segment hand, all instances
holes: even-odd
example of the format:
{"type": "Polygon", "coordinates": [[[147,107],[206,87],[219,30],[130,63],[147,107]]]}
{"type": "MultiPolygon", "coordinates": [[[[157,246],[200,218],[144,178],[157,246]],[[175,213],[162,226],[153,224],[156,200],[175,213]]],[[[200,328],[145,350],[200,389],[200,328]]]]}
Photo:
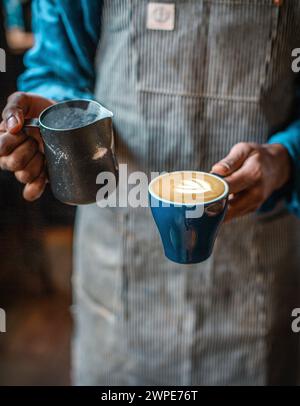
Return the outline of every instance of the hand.
{"type": "Polygon", "coordinates": [[[245,215],[258,209],[275,190],[279,189],[289,181],[291,174],[291,162],[290,157],[286,148],[280,144],[266,144],[246,143],[242,142],[235,145],[227,156],[212,167],[212,172],[223,176],[228,183],[230,191],[228,213],[227,211],[226,221],[245,215]]]}
{"type": "Polygon", "coordinates": [[[19,54],[24,52],[28,49],[32,48],[34,44],[34,38],[33,34],[16,27],[16,28],[9,29],[6,33],[6,37],[7,43],[12,52],[19,54]]]}
{"type": "Polygon", "coordinates": [[[33,201],[40,197],[45,188],[47,181],[42,141],[38,130],[34,129],[30,129],[30,135],[26,130],[26,135],[22,129],[25,118],[36,118],[47,107],[55,102],[33,94],[17,92],[11,95],[2,114],[3,121],[0,124],[0,168],[14,172],[16,177],[20,182],[25,184],[23,195],[26,200],[33,201]]]}

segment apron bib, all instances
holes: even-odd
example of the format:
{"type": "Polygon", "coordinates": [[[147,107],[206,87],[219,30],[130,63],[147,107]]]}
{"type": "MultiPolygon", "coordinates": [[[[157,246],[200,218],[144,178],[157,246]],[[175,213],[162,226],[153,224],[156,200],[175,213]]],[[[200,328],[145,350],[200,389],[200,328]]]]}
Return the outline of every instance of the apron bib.
{"type": "MultiPolygon", "coordinates": [[[[172,263],[164,257],[159,236],[148,208],[101,208],[90,206],[79,209],[76,234],[74,287],[76,302],[76,334],[74,344],[74,379],[76,384],[115,385],[207,385],[293,383],[296,378],[297,337],[291,331],[291,310],[297,306],[299,261],[297,252],[299,223],[281,208],[268,216],[253,214],[222,226],[212,257],[201,264],[185,266],[172,263]]],[[[127,163],[129,171],[138,170],[148,174],[152,171],[193,170],[209,170],[213,164],[226,155],[232,146],[240,141],[265,143],[273,130],[279,128],[289,119],[295,91],[290,64],[291,49],[296,47],[300,6],[289,0],[280,8],[271,0],[192,0],[163,1],[151,6],[147,0],[103,0],[101,36],[96,63],[97,77],[96,98],[114,113],[117,155],[120,163],[127,163]]]]}

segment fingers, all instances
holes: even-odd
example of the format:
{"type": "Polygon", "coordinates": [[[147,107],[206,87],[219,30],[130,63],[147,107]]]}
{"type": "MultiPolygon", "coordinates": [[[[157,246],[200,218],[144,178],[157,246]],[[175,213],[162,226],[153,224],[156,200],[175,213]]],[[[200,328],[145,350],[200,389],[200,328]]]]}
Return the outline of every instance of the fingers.
{"type": "Polygon", "coordinates": [[[232,148],[229,154],[212,168],[212,171],[223,175],[229,186],[230,196],[226,218],[226,221],[245,215],[258,209],[269,195],[270,191],[266,179],[268,179],[268,161],[264,150],[261,145],[250,143],[239,143],[232,148]]]}
{"type": "Polygon", "coordinates": [[[27,115],[29,109],[29,105],[26,93],[21,92],[17,92],[13,94],[8,98],[7,105],[3,111],[2,116],[5,123],[6,129],[13,134],[15,134],[21,130],[23,126],[25,116],[27,115]]]}
{"type": "Polygon", "coordinates": [[[47,183],[47,179],[44,170],[41,175],[36,179],[32,182],[27,184],[26,185],[24,189],[23,194],[24,199],[31,202],[37,200],[42,194],[43,193],[47,183]]]}
{"type": "Polygon", "coordinates": [[[44,156],[39,152],[35,154],[35,155],[23,170],[22,170],[15,172],[15,175],[18,181],[24,184],[31,183],[40,176],[42,172],[45,168],[45,163],[44,156]]]}
{"type": "Polygon", "coordinates": [[[259,159],[258,154],[250,156],[238,170],[227,177],[225,179],[229,185],[230,193],[238,193],[248,188],[252,187],[256,184],[262,182],[262,167],[259,162],[258,163],[259,159]]]}
{"type": "Polygon", "coordinates": [[[26,184],[23,194],[25,199],[32,201],[40,197],[44,190],[47,182],[43,152],[43,144],[38,129],[30,129],[30,136],[21,131],[24,124],[25,118],[36,118],[46,108],[55,103],[54,101],[30,93],[16,92],[9,97],[5,108],[2,114],[3,120],[0,124],[0,167],[3,169],[13,171],[17,179],[21,182],[26,184]]]}
{"type": "Polygon", "coordinates": [[[2,115],[6,130],[14,134],[18,133],[22,129],[24,122],[24,118],[33,118],[38,117],[41,112],[47,107],[55,103],[53,101],[33,94],[21,92],[16,92],[11,95],[8,99],[7,104],[2,114],[2,115]]]}
{"type": "Polygon", "coordinates": [[[47,181],[45,169],[45,164],[44,155],[39,151],[37,142],[32,137],[27,137],[25,141],[16,148],[14,150],[11,154],[0,158],[0,164],[1,168],[15,172],[16,178],[22,183],[26,184],[23,193],[24,198],[29,201],[33,201],[39,198],[44,191],[47,181]]]}
{"type": "Polygon", "coordinates": [[[227,213],[225,219],[226,223],[234,218],[240,217],[255,211],[262,205],[264,200],[262,192],[260,187],[256,187],[249,190],[240,193],[229,200],[227,213]]]}
{"type": "Polygon", "coordinates": [[[8,156],[8,155],[12,153],[12,151],[24,142],[27,138],[27,137],[24,133],[12,134],[11,134],[7,132],[0,134],[0,157],[8,156]]]}
{"type": "Polygon", "coordinates": [[[212,167],[212,172],[213,172],[222,176],[228,176],[241,167],[243,163],[247,158],[254,148],[254,144],[242,142],[234,145],[228,155],[223,159],[217,163],[212,167]]]}
{"type": "Polygon", "coordinates": [[[10,155],[6,156],[0,158],[0,166],[2,169],[11,171],[15,172],[23,170],[26,167],[33,157],[38,151],[38,145],[36,141],[32,137],[28,137],[25,141],[16,148],[10,155]]]}

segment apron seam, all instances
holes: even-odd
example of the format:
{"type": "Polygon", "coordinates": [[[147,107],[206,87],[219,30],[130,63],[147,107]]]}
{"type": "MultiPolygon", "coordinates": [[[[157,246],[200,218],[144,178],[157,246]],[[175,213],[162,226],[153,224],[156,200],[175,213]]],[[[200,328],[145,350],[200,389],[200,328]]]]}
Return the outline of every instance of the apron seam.
{"type": "Polygon", "coordinates": [[[160,95],[169,96],[188,97],[202,99],[211,99],[219,101],[241,102],[252,103],[258,103],[261,97],[250,97],[226,95],[217,95],[201,93],[202,94],[192,93],[176,92],[168,91],[159,89],[142,87],[137,86],[136,89],[137,91],[145,93],[150,93],[160,95]]]}

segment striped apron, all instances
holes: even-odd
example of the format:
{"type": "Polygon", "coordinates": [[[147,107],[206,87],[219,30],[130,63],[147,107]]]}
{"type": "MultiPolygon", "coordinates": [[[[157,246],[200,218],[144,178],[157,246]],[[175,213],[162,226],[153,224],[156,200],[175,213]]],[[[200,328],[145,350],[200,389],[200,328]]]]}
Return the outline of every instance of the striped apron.
{"type": "MultiPolygon", "coordinates": [[[[298,338],[291,330],[291,311],[300,304],[298,286],[299,260],[299,223],[280,207],[268,215],[252,214],[224,225],[218,237],[212,257],[200,264],[186,266],[172,263],[164,257],[159,236],[148,208],[119,207],[102,209],[93,205],[79,209],[76,228],[74,285],[76,330],[73,344],[74,383],[80,385],[215,385],[254,385],[296,383],[298,338]]],[[[271,0],[187,0],[157,1],[160,10],[151,16],[147,0],[103,0],[101,35],[96,62],[97,77],[96,98],[113,112],[119,162],[128,164],[128,172],[139,170],[148,174],[152,171],[193,170],[210,170],[212,164],[225,156],[233,145],[240,141],[265,143],[271,132],[283,127],[290,118],[295,94],[294,80],[291,69],[291,50],[299,44],[300,1],[286,0],[280,8],[271,0]],[[151,24],[159,26],[151,30],[151,24]],[[167,24],[163,30],[160,24],[167,24]]]]}

